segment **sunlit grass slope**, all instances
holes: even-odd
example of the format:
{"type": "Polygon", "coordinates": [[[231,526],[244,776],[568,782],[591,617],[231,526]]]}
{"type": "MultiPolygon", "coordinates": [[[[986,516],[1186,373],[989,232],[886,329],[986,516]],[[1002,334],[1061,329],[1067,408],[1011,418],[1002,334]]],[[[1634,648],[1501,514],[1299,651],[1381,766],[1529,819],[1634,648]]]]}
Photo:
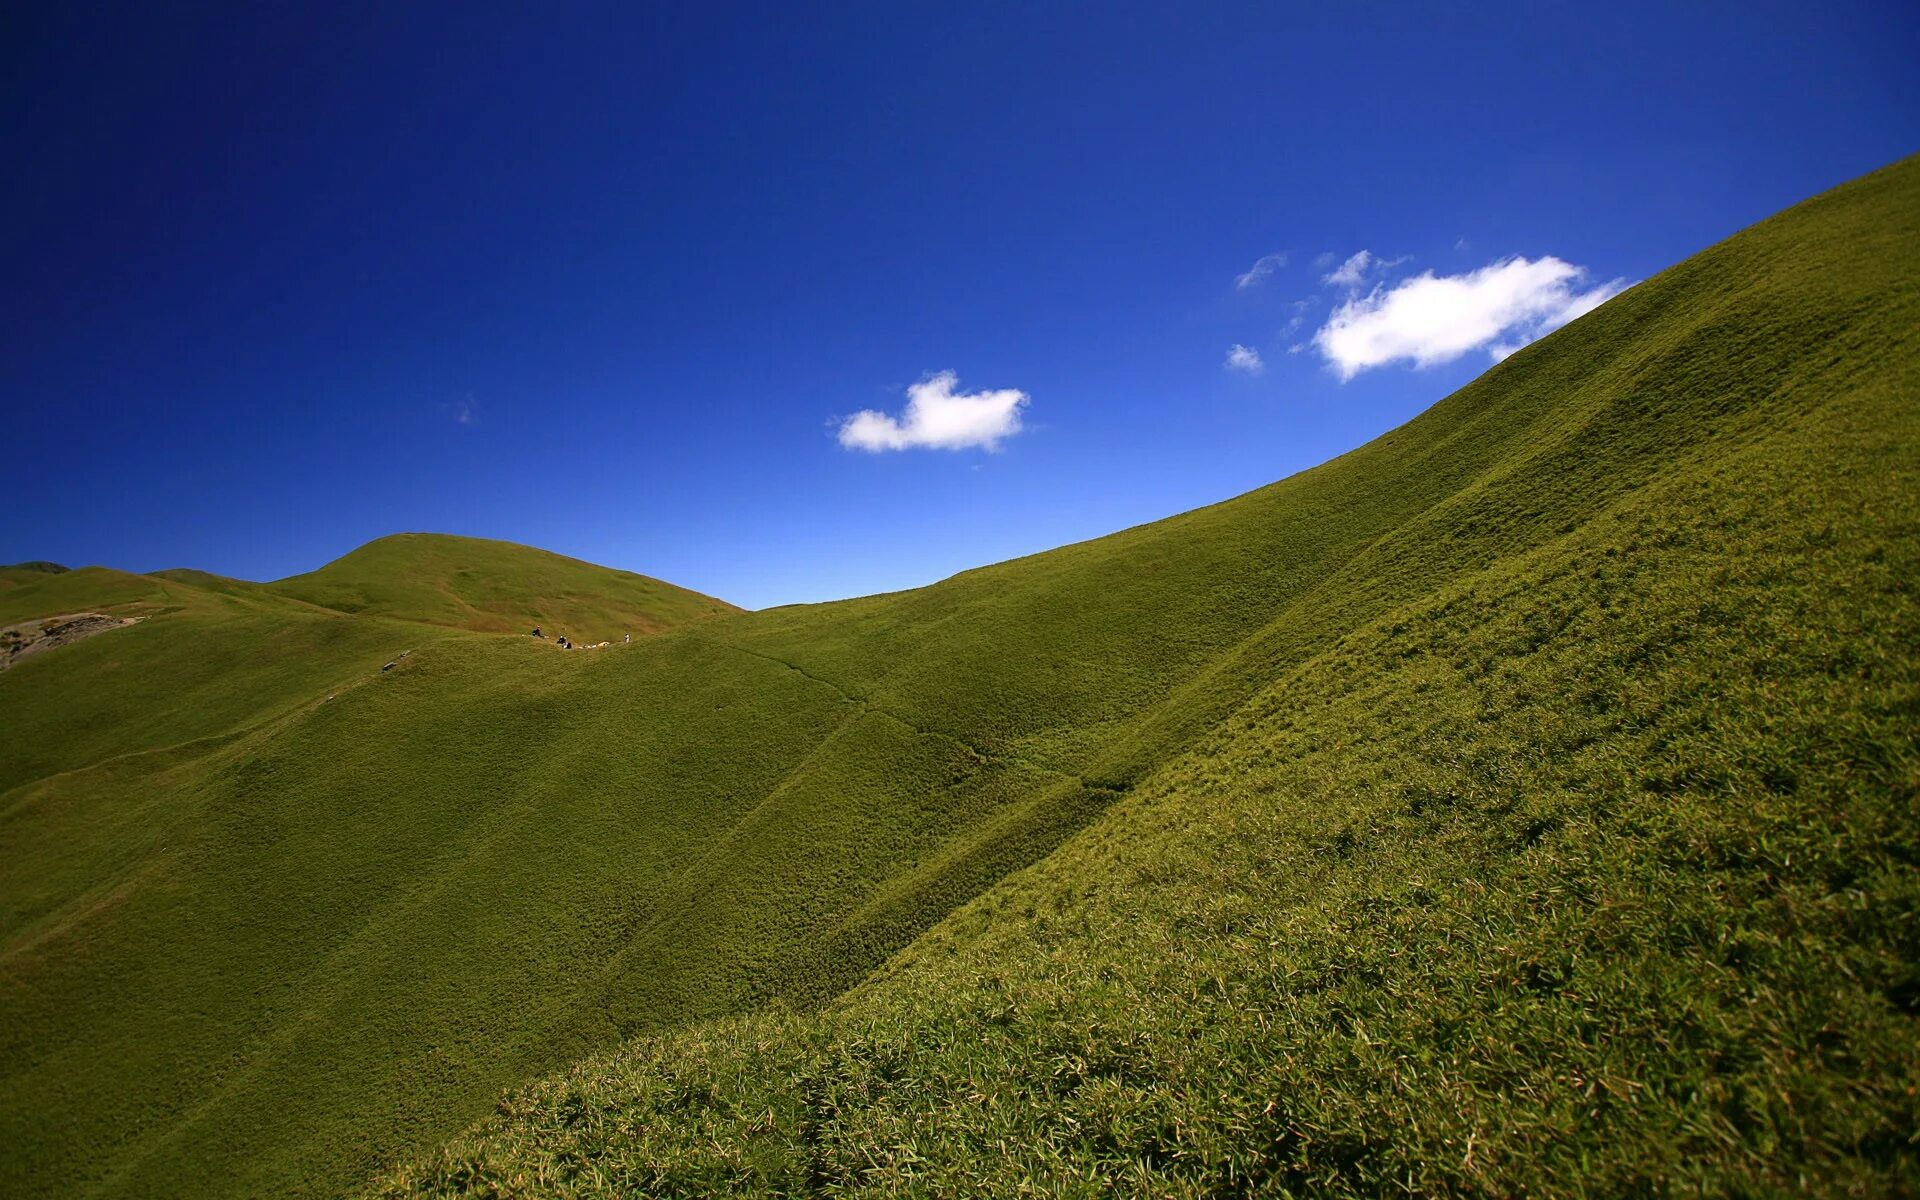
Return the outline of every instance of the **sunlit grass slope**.
{"type": "Polygon", "coordinates": [[[179,611],[40,656],[0,677],[0,720],[39,722],[0,778],[0,1191],[68,1195],[328,1195],[428,1149],[493,1106],[502,1087],[645,1036],[517,1099],[453,1151],[393,1178],[394,1189],[703,1193],[737,1188],[963,1191],[1350,1187],[1365,1192],[1430,1159],[1431,1179],[1511,1192],[1559,1161],[1602,1183],[1678,1172],[1766,1182],[1794,1148],[1818,1181],[1898,1167],[1899,1071],[1912,1066],[1911,936],[1912,720],[1912,578],[1917,175],[1906,163],[1787,213],[1639,286],[1364,449],[1227,504],[892,596],[700,620],[594,655],[465,630],[486,599],[408,554],[335,590],[235,591],[148,578],[179,611]],[[204,668],[186,646],[194,623],[218,618],[286,631],[275,654],[204,668]],[[1728,939],[1746,939],[1747,992],[1702,971],[1728,939]],[[1763,1082],[1825,1105],[1775,1121],[1763,1082]],[[177,675],[219,702],[187,705],[167,689],[177,675]],[[88,705],[133,696],[106,722],[88,705]]]}
{"type": "Polygon", "coordinates": [[[398,617],[476,631],[524,633],[533,626],[583,642],[621,639],[624,635],[648,633],[699,618],[738,611],[733,605],[639,574],[602,567],[525,546],[483,539],[414,533],[380,538],[313,572],[270,584],[271,590],[339,611],[398,617]]]}

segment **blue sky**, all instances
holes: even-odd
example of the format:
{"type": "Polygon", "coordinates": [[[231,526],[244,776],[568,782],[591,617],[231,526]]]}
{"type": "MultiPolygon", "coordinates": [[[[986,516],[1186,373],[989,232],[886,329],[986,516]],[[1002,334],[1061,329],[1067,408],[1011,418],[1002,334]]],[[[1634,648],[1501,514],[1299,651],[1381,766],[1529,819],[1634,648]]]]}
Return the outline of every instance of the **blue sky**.
{"type": "Polygon", "coordinates": [[[664,577],[753,607],[905,587],[1222,499],[1327,459],[1405,420],[1486,368],[1494,353],[1792,202],[1920,149],[1920,21],[1909,4],[1497,6],[894,5],[616,6],[160,6],[11,13],[1,44],[0,396],[11,436],[0,491],[0,562],[36,558],[145,570],[187,565],[258,580],[304,571],[383,533],[424,529],[505,538],[664,577]]]}

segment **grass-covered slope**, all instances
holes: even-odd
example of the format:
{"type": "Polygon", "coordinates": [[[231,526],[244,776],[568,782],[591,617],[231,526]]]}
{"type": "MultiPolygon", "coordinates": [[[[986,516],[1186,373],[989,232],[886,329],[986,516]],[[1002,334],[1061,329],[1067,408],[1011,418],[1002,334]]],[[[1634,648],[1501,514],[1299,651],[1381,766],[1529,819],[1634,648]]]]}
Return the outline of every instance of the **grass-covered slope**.
{"type": "MultiPolygon", "coordinates": [[[[447,636],[439,629],[382,620],[358,620],[280,597],[212,592],[174,580],[85,567],[49,578],[44,582],[0,593],[0,622],[83,610],[147,618],[140,623],[34,657],[10,669],[0,695],[0,788],[8,788],[114,757],[147,752],[230,732],[275,716],[291,703],[313,700],[318,690],[361,678],[397,652],[447,636]]],[[[91,848],[83,841],[74,848],[83,855],[91,848]]]]}
{"type": "Polygon", "coordinates": [[[1920,665],[1920,475],[1911,365],[1716,444],[1564,536],[1407,603],[1277,678],[1063,849],[963,908],[822,1014],[737,1017],[646,1039],[505,1099],[483,1127],[377,1190],[386,1195],[697,1196],[738,1193],[887,1195],[1897,1195],[1920,1186],[1920,970],[1920,665]]]}
{"type": "Polygon", "coordinates": [[[447,535],[411,533],[380,538],[313,572],[269,584],[271,590],[341,612],[396,617],[474,631],[523,633],[534,626],[587,643],[652,632],[708,616],[739,611],[730,604],[642,575],[600,566],[512,543],[447,535]]]}
{"type": "Polygon", "coordinates": [[[1876,1083],[1912,1044],[1895,996],[1855,969],[1847,1039],[1807,1057],[1798,970],[1914,959],[1880,927],[1762,914],[1714,866],[1662,868],[1657,811],[1746,864],[1761,816],[1866,867],[1847,887],[1895,898],[1912,686],[1891,646],[1910,634],[1917,169],[1906,163],[1782,215],[1640,286],[1503,364],[1414,422],[1337,461],[1220,506],[893,596],[701,620],[592,656],[465,630],[485,605],[447,569],[363,574],[428,582],[399,599],[363,589],[225,592],[174,577],[172,604],[284,631],[283,653],[200,665],[185,620],[153,620],[44,655],[0,677],[0,720],[33,713],[40,750],[0,765],[0,1190],[30,1195],[331,1194],[430,1147],[491,1107],[501,1087],[648,1033],[621,1055],[530,1093],[453,1155],[397,1177],[395,1188],[675,1191],[828,1185],[1008,1191],[1024,1172],[1064,1192],[1150,1173],[1141,1190],[1342,1182],[1366,1189],[1460,1133],[1462,1170],[1505,1162],[1489,1190],[1519,1187],[1527,1099],[1605,1036],[1634,1055],[1696,1015],[1707,1033],[1676,1045],[1664,1111],[1710,1131],[1696,1147],[1665,1126],[1610,1126],[1661,1148],[1605,1143],[1547,1111],[1542,1142],[1619,1177],[1664,1155],[1721,1179],[1762,1175],[1784,1141],[1712,1089],[1786,1063],[1846,1102],[1804,1126],[1817,1170],[1895,1161],[1867,1134],[1898,1115],[1876,1083]],[[1792,1011],[1749,1007],[1759,1033],[1730,1032],[1720,993],[1653,988],[1691,975],[1719,930],[1784,946],[1759,983],[1792,1011]],[[1524,956],[1593,933],[1614,991],[1544,987],[1560,968],[1524,956]],[[1721,746],[1751,746],[1805,767],[1764,795],[1721,746]],[[885,972],[818,1016],[802,1015],[906,950],[885,972]],[[136,696],[103,732],[89,698],[136,696]],[[1449,1102],[1384,1101],[1431,1078],[1449,1102]],[[1380,1036],[1395,1052],[1328,1076],[1380,1036]],[[1782,647],[1759,671],[1728,647],[1782,647]],[[183,703],[176,676],[219,701],[183,703]]]}
{"type": "MultiPolygon", "coordinates": [[[[1415,519],[1432,552],[1397,536],[1364,551],[1376,561],[1313,594],[1359,606],[1416,567],[1439,579],[1320,645],[1288,653],[1306,613],[1283,613],[1202,678],[1253,691],[1149,727],[1191,729],[1201,712],[1227,710],[1192,747],[1144,770],[1134,792],[1053,855],[986,892],[821,1014],[729,1018],[646,1039],[505,1099],[483,1127],[380,1189],[388,1194],[1382,1194],[1902,1193],[1920,1184],[1911,1131],[1920,1124],[1920,746],[1920,408],[1920,172],[1908,163],[1814,201],[1669,272],[1516,359],[1391,439],[1398,445],[1484,401],[1559,388],[1531,446],[1415,519]]],[[[1220,520],[1259,495],[1182,521],[1220,520]]]]}
{"type": "Polygon", "coordinates": [[[0,566],[0,590],[16,587],[22,584],[40,582],[45,576],[63,573],[69,569],[60,564],[43,561],[33,561],[0,566]]]}

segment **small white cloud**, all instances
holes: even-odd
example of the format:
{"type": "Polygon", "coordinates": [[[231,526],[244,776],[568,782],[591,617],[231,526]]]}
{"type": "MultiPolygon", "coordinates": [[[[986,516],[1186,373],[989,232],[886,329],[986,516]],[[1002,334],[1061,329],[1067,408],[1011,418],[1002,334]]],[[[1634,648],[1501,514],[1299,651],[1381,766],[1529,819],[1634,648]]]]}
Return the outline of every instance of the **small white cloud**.
{"type": "Polygon", "coordinates": [[[1009,389],[957,394],[957,375],[944,370],[908,387],[906,407],[899,418],[867,409],[841,421],[837,440],[844,448],[875,452],[921,448],[957,450],[974,447],[998,451],[1000,441],[1022,430],[1021,411],[1031,399],[1024,391],[1009,389]]]}
{"type": "Polygon", "coordinates": [[[1550,256],[1532,260],[1515,256],[1457,276],[1436,276],[1431,270],[1388,287],[1377,286],[1365,296],[1353,296],[1336,308],[1312,343],[1344,381],[1365,370],[1406,359],[1419,369],[1451,361],[1474,349],[1486,347],[1497,360],[1596,307],[1629,286],[1619,279],[1578,291],[1574,287],[1587,276],[1586,270],[1550,256]]]}
{"type": "Polygon", "coordinates": [[[1338,260],[1338,256],[1333,251],[1324,251],[1316,256],[1313,262],[1314,270],[1323,272],[1338,260]]]}
{"type": "Polygon", "coordinates": [[[1263,372],[1265,365],[1257,349],[1236,343],[1230,349],[1223,363],[1224,368],[1252,375],[1257,375],[1263,372]]]}
{"type": "Polygon", "coordinates": [[[1273,273],[1287,265],[1287,255],[1283,253],[1275,253],[1260,257],[1247,271],[1236,277],[1236,289],[1244,290],[1257,286],[1273,273]]]}
{"type": "Polygon", "coordinates": [[[1313,298],[1305,298],[1293,302],[1291,306],[1291,314],[1282,332],[1286,335],[1291,335],[1299,330],[1306,320],[1308,311],[1317,304],[1317,300],[1313,298]]]}

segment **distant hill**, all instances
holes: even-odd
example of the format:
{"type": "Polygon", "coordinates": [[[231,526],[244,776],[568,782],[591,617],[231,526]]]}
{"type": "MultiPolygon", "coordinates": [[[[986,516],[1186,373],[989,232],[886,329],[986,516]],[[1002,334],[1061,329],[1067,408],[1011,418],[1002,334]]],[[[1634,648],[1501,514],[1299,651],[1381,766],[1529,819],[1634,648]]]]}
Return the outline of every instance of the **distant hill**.
{"type": "Polygon", "coordinates": [[[533,626],[583,642],[615,640],[626,634],[650,633],[699,618],[741,611],[730,604],[658,580],[506,542],[437,534],[409,533],[380,538],[312,572],[267,585],[272,591],[343,612],[387,616],[483,632],[525,632],[533,626]]]}
{"type": "Polygon", "coordinates": [[[0,626],[28,618],[89,609],[117,609],[128,605],[165,603],[166,586],[153,578],[100,567],[87,567],[53,573],[35,571],[22,573],[11,586],[0,588],[0,626]]]}
{"type": "Polygon", "coordinates": [[[119,595],[151,619],[31,658],[0,683],[0,1193],[117,1196],[916,1194],[920,1195],[1893,1194],[1911,1190],[1920,1040],[1913,800],[1920,743],[1920,162],[1908,161],[1803,204],[1648,280],[1512,357],[1403,427],[1331,462],[1222,504],[898,594],[686,621],[631,644],[575,655],[509,632],[654,613],[595,568],[516,547],[412,535],[379,541],[313,574],[255,588],[103,572],[31,601],[119,595]]]}
{"type": "Polygon", "coordinates": [[[46,576],[62,573],[69,569],[60,564],[43,561],[29,561],[0,567],[0,590],[38,581],[46,576]]]}

